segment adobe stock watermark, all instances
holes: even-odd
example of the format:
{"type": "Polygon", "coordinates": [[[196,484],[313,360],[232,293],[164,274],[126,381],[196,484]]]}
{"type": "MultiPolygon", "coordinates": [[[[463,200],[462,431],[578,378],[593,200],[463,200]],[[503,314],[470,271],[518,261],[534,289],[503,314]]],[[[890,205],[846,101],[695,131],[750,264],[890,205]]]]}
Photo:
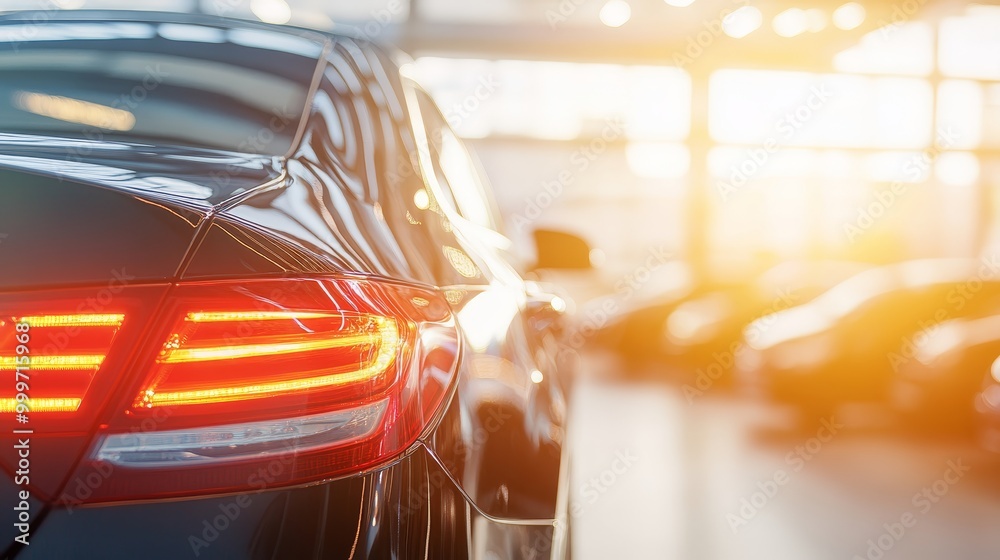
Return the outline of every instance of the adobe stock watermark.
{"type": "Polygon", "coordinates": [[[773,155],[779,151],[819,112],[824,108],[834,94],[828,89],[826,84],[809,87],[805,101],[793,109],[785,112],[776,122],[774,126],[776,134],[765,139],[759,147],[746,149],[746,158],[731,166],[728,181],[717,181],[715,186],[724,203],[726,202],[744,186],[767,165],[773,155]]]}
{"type": "MultiPolygon", "coordinates": [[[[514,415],[501,408],[492,408],[483,421],[472,429],[472,437],[469,443],[460,438],[455,440],[450,453],[438,453],[437,456],[448,470],[456,470],[458,465],[466,463],[469,457],[480,453],[488,443],[491,437],[502,429],[514,415]]],[[[433,491],[439,488],[448,481],[448,475],[440,469],[433,469],[425,482],[421,483],[420,487],[416,492],[410,493],[406,503],[401,509],[404,515],[411,514],[420,510],[423,504],[430,500],[433,491]]]]}
{"type": "Polygon", "coordinates": [[[586,509],[584,502],[588,505],[596,504],[601,498],[605,494],[627,473],[640,458],[627,449],[615,451],[614,458],[607,467],[595,476],[588,478],[581,486],[579,490],[579,499],[573,501],[571,508],[571,516],[576,517],[582,516],[586,509]]]}
{"type": "Polygon", "coordinates": [[[750,0],[732,0],[736,7],[724,8],[713,18],[703,20],[699,32],[686,36],[686,44],[683,52],[674,52],[671,57],[676,66],[683,69],[692,64],[707,52],[711,47],[724,33],[724,20],[738,9],[750,5],[750,0]]]}
{"type": "Polygon", "coordinates": [[[1000,256],[993,254],[981,258],[975,275],[964,282],[957,283],[946,295],[943,304],[927,317],[918,321],[916,332],[901,337],[898,349],[887,354],[887,359],[894,372],[915,358],[923,348],[927,345],[943,323],[956,316],[983,290],[986,284],[1000,278],[1000,256]]]}
{"type": "Polygon", "coordinates": [[[726,515],[726,521],[734,534],[747,525],[778,495],[781,489],[790,483],[792,474],[800,472],[813,459],[821,452],[825,444],[830,442],[845,426],[837,423],[834,417],[821,420],[820,426],[815,435],[796,447],[785,455],[784,460],[788,469],[779,468],[767,479],[757,483],[757,489],[750,494],[740,499],[738,509],[726,515]]]}
{"type": "Polygon", "coordinates": [[[197,557],[206,549],[212,546],[243,514],[254,502],[253,496],[266,490],[280,480],[285,471],[297,462],[297,452],[292,441],[287,441],[284,449],[274,454],[273,458],[265,465],[260,467],[248,476],[246,485],[253,489],[236,495],[217,505],[218,513],[203,519],[198,531],[189,534],[187,539],[193,554],[197,557]]]}
{"type": "Polygon", "coordinates": [[[565,339],[561,341],[559,354],[565,358],[567,354],[574,357],[588,340],[609,324],[614,316],[620,311],[623,304],[633,297],[638,290],[652,279],[652,273],[673,260],[675,253],[666,250],[661,246],[650,248],[643,263],[633,269],[615,283],[616,294],[601,298],[599,307],[593,307],[582,312],[583,317],[578,327],[565,339]]]}
{"type": "Polygon", "coordinates": [[[893,182],[886,188],[877,190],[872,196],[872,201],[866,206],[858,208],[855,220],[843,224],[843,230],[849,242],[854,243],[860,238],[902,198],[908,193],[910,188],[929,170],[934,162],[957,142],[959,135],[949,127],[938,131],[931,147],[924,150],[917,155],[907,160],[902,169],[903,174],[906,180],[901,179],[893,182]]]}
{"type": "MultiPolygon", "coordinates": [[[[470,117],[481,108],[482,103],[486,101],[500,89],[500,82],[491,74],[479,77],[474,88],[460,100],[446,107],[442,106],[442,113],[447,123],[453,130],[458,128],[470,117]]],[[[395,188],[407,181],[420,176],[420,166],[417,155],[400,153],[396,159],[394,164],[387,174],[387,179],[390,185],[395,188]]],[[[424,136],[415,139],[419,150],[432,153],[432,148],[439,151],[442,147],[445,131],[440,129],[436,130],[426,129],[424,136]]],[[[428,202],[430,210],[438,209],[436,200],[430,198],[428,202]]]]}
{"type": "Polygon", "coordinates": [[[569,158],[569,166],[559,171],[554,179],[543,182],[538,192],[534,196],[524,197],[525,204],[522,211],[513,215],[511,219],[512,224],[520,231],[535,221],[559,198],[563,195],[566,187],[573,184],[579,174],[584,172],[609,149],[610,144],[622,138],[625,133],[625,122],[620,117],[606,120],[600,134],[592,139],[584,146],[573,151],[569,158]]]}
{"type": "MultiPolygon", "coordinates": [[[[570,496],[570,518],[579,518],[585,514],[587,505],[594,505],[626,475],[640,459],[628,449],[622,450],[615,450],[614,455],[607,467],[594,476],[590,477],[580,486],[578,496],[570,496]]],[[[532,540],[530,546],[526,544],[522,545],[520,558],[527,559],[540,559],[549,557],[553,541],[561,539],[567,535],[566,526],[557,519],[553,525],[551,536],[539,534],[532,540]]]]}
{"type": "MultiPolygon", "coordinates": [[[[100,461],[91,464],[86,473],[80,473],[71,481],[65,485],[64,490],[59,500],[65,507],[68,514],[72,515],[77,507],[81,505],[95,493],[114,473],[115,467],[111,462],[100,461]]],[[[129,433],[138,438],[141,434],[155,432],[158,426],[167,420],[173,413],[173,408],[155,408],[150,416],[145,417],[137,426],[133,426],[129,429],[129,433]]]]}
{"type": "Polygon", "coordinates": [[[70,3],[65,0],[45,0],[37,2],[37,7],[30,10],[31,14],[30,18],[18,25],[4,26],[4,29],[0,29],[0,42],[7,42],[15,53],[19,53],[21,43],[34,40],[37,36],[39,26],[51,20],[54,15],[64,10],[70,3]]]}
{"type": "Polygon", "coordinates": [[[867,546],[864,555],[855,554],[851,560],[880,560],[901,541],[912,528],[916,526],[920,517],[930,512],[934,506],[947,496],[954,484],[955,486],[972,468],[963,464],[961,459],[948,460],[942,476],[913,495],[911,502],[913,509],[904,512],[896,519],[882,524],[883,532],[867,541],[867,546]]]}
{"type": "Polygon", "coordinates": [[[409,3],[404,0],[389,0],[384,7],[373,9],[369,14],[369,20],[365,24],[361,26],[360,30],[365,38],[372,41],[379,39],[387,28],[395,22],[397,17],[403,15],[408,9],[409,3]]]}
{"type": "MultiPolygon", "coordinates": [[[[113,118],[109,115],[124,115],[132,118],[132,112],[148,98],[149,94],[157,89],[171,74],[162,68],[160,64],[146,66],[144,76],[128,91],[121,94],[109,104],[110,109],[107,118],[113,118]]],[[[113,130],[112,122],[104,122],[92,127],[82,129],[82,138],[95,142],[102,142],[104,138],[104,129],[113,130]]],[[[94,148],[90,145],[83,143],[76,143],[68,151],[66,161],[72,161],[78,163],[83,163],[94,148]]],[[[20,95],[40,95],[24,92],[20,95]]]]}
{"type": "Polygon", "coordinates": [[[499,90],[500,82],[494,78],[493,74],[488,74],[479,78],[474,89],[461,100],[442,108],[442,112],[449,125],[454,129],[458,129],[463,122],[479,109],[482,103],[486,101],[499,90]]]}
{"type": "MultiPolygon", "coordinates": [[[[276,135],[288,130],[298,127],[300,117],[295,109],[290,108],[287,99],[282,107],[272,106],[267,125],[261,127],[241,140],[235,151],[250,154],[265,154],[270,152],[269,146],[275,139],[276,135]]],[[[215,186],[225,188],[230,184],[234,175],[240,175],[240,166],[236,163],[228,163],[222,170],[212,171],[208,174],[215,186]]]]}
{"type": "Polygon", "coordinates": [[[927,2],[927,0],[904,0],[906,1],[893,4],[890,16],[888,20],[882,19],[878,20],[878,23],[880,35],[883,40],[888,39],[895,31],[906,23],[913,19],[920,10],[927,2]]]}
{"type": "MultiPolygon", "coordinates": [[[[694,383],[685,383],[682,388],[682,392],[689,405],[694,403],[695,399],[704,395],[727,371],[731,371],[738,357],[747,349],[745,341],[733,341],[727,350],[713,352],[712,362],[705,366],[696,370],[694,383]]],[[[802,299],[795,289],[780,289],[770,306],[763,309],[756,319],[750,322],[743,334],[747,342],[753,342],[775,322],[777,312],[796,306],[802,299]]]]}
{"type": "Polygon", "coordinates": [[[570,19],[578,10],[583,5],[589,2],[593,2],[596,0],[560,0],[554,8],[550,8],[546,10],[544,15],[549,26],[553,30],[570,19]]]}
{"type": "MultiPolygon", "coordinates": [[[[117,269],[110,270],[110,279],[105,286],[92,296],[86,298],[79,302],[75,309],[76,314],[100,314],[106,312],[110,307],[116,296],[122,292],[136,276],[127,273],[125,267],[117,269]]],[[[47,342],[40,352],[41,355],[56,355],[67,348],[72,339],[80,335],[82,330],[79,326],[68,325],[48,335],[47,342]]]]}

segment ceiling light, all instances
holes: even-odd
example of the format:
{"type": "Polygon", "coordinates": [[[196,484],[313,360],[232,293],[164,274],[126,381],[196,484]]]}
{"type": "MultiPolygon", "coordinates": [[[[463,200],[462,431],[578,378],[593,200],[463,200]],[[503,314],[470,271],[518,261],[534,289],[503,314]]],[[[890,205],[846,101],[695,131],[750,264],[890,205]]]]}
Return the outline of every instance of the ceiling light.
{"type": "Polygon", "coordinates": [[[850,2],[841,6],[834,11],[832,17],[834,25],[838,28],[844,30],[851,30],[856,28],[864,22],[866,15],[865,7],[855,2],[850,2]]]}
{"type": "Polygon", "coordinates": [[[760,27],[763,21],[763,17],[761,12],[758,8],[751,6],[745,6],[738,9],[724,18],[722,24],[724,32],[729,36],[735,38],[741,38],[748,35],[760,27]]]}
{"type": "Polygon", "coordinates": [[[628,22],[631,16],[631,8],[629,4],[623,0],[611,0],[601,8],[599,16],[602,23],[609,27],[616,28],[621,26],[628,22]]]}
{"type": "Polygon", "coordinates": [[[793,8],[782,12],[775,16],[772,22],[772,26],[776,34],[783,37],[793,37],[803,33],[809,28],[809,22],[805,11],[798,8],[793,8]]]}

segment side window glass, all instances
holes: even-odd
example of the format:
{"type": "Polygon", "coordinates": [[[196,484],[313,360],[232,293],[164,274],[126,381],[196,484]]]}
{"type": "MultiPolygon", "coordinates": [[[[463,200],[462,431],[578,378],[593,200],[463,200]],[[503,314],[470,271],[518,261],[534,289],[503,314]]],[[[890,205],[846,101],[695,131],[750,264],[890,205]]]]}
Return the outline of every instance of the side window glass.
{"type": "Polygon", "coordinates": [[[425,187],[412,147],[415,143],[402,97],[402,86],[381,61],[350,42],[343,42],[331,52],[314,97],[310,120],[296,159],[306,165],[295,177],[308,186],[300,192],[310,200],[303,202],[318,211],[319,219],[300,226],[323,228],[315,237],[322,239],[335,238],[349,256],[378,265],[376,271],[441,286],[485,283],[491,280],[484,268],[462,244],[442,207],[449,202],[436,200],[425,187]]]}
{"type": "Polygon", "coordinates": [[[498,228],[492,207],[478,169],[463,143],[452,130],[434,103],[426,93],[418,90],[417,95],[426,129],[428,146],[439,183],[453,199],[455,210],[466,219],[480,226],[493,230],[498,228]]]}

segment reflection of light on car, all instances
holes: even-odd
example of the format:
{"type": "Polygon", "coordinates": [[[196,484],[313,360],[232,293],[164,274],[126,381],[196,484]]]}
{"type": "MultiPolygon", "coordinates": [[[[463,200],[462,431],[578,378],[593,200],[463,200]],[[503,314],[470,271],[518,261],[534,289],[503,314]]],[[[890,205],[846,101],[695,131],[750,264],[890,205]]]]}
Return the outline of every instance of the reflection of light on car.
{"type": "Polygon", "coordinates": [[[251,10],[262,22],[277,24],[286,24],[291,18],[291,11],[290,7],[285,0],[252,0],[251,5],[251,10]]]}
{"type": "Polygon", "coordinates": [[[60,96],[55,96],[41,93],[20,91],[14,94],[15,105],[20,109],[38,115],[76,124],[80,124],[118,131],[129,131],[135,126],[135,116],[128,111],[99,104],[60,96]]]}
{"type": "Polygon", "coordinates": [[[820,336],[816,337],[808,337],[781,347],[774,358],[774,362],[777,367],[788,370],[805,369],[828,361],[833,353],[834,346],[829,336],[820,336]]]}
{"type": "Polygon", "coordinates": [[[517,306],[510,295],[499,289],[489,289],[472,298],[458,313],[463,330],[472,347],[479,351],[485,350],[495,340],[498,325],[504,326],[510,324],[517,310],[517,306]]]}
{"type": "MultiPolygon", "coordinates": [[[[966,334],[960,322],[951,322],[940,326],[938,330],[928,335],[927,341],[918,347],[915,353],[915,358],[924,365],[946,365],[941,362],[957,359],[955,351],[961,348],[966,339],[966,334]],[[951,360],[945,360],[950,355],[951,360]]],[[[944,373],[947,369],[940,368],[931,371],[944,373]]]]}
{"type": "Polygon", "coordinates": [[[667,319],[667,337],[672,342],[678,344],[702,342],[712,337],[717,331],[720,324],[724,321],[730,306],[726,297],[721,294],[714,295],[687,302],[678,307],[667,319]]]}
{"type": "Polygon", "coordinates": [[[749,346],[756,349],[761,349],[779,344],[787,340],[820,332],[830,327],[830,321],[824,314],[820,313],[810,304],[806,304],[770,315],[754,321],[744,329],[744,338],[749,346]]]}
{"type": "Polygon", "coordinates": [[[1000,409],[1000,386],[996,385],[991,385],[983,391],[982,396],[985,403],[994,409],[1000,409]]]}
{"type": "Polygon", "coordinates": [[[995,361],[994,361],[991,367],[991,374],[993,378],[996,382],[1000,383],[1000,357],[995,361]]]}
{"type": "Polygon", "coordinates": [[[443,245],[442,249],[449,262],[456,271],[462,276],[466,278],[476,278],[480,276],[480,271],[473,261],[462,251],[453,247],[443,245]]]}
{"type": "Polygon", "coordinates": [[[418,189],[414,194],[413,200],[416,207],[422,210],[428,209],[430,204],[429,195],[425,189],[418,189]]]}

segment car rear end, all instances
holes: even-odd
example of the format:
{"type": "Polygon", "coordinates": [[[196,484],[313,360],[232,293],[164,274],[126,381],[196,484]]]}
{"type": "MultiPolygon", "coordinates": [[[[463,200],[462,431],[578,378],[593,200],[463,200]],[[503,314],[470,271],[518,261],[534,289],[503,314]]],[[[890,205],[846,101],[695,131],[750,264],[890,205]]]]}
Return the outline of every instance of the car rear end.
{"type": "Polygon", "coordinates": [[[567,453],[562,450],[565,406],[559,374],[547,368],[523,316],[524,288],[512,271],[503,284],[482,273],[474,244],[429,200],[420,173],[399,173],[397,161],[414,162],[414,144],[398,69],[370,45],[303,31],[197,17],[92,13],[32,21],[30,15],[0,18],[0,88],[8,94],[0,111],[0,261],[0,365],[11,381],[0,388],[0,420],[5,436],[0,496],[13,507],[5,557],[34,558],[214,558],[561,557],[567,535],[554,520],[566,512],[567,453]]]}

